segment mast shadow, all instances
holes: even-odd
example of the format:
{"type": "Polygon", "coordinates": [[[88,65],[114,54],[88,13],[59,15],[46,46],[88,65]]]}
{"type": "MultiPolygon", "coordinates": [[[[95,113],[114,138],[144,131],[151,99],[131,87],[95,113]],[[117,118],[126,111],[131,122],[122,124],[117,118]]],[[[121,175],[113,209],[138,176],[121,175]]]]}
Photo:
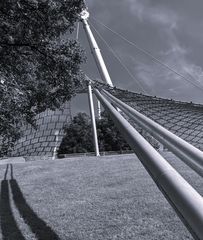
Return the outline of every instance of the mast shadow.
{"type": "Polygon", "coordinates": [[[7,179],[7,175],[9,167],[8,163],[5,171],[4,180],[1,181],[1,186],[0,205],[0,217],[2,237],[3,240],[9,240],[13,239],[22,240],[26,240],[20,230],[13,215],[13,214],[10,203],[9,188],[9,182],[7,179]]]}
{"type": "Polygon", "coordinates": [[[59,240],[59,238],[57,234],[46,224],[46,222],[39,218],[37,215],[28,204],[25,199],[16,179],[14,179],[13,174],[13,168],[12,164],[10,164],[11,174],[11,180],[9,181],[13,198],[15,205],[19,212],[21,216],[24,220],[26,224],[30,227],[31,231],[35,234],[38,240],[59,240]]]}
{"type": "Polygon", "coordinates": [[[38,240],[60,240],[57,234],[48,226],[46,222],[41,219],[32,209],[28,204],[19,186],[18,182],[14,179],[13,174],[13,168],[12,164],[7,164],[6,170],[4,175],[4,179],[1,182],[0,208],[0,219],[1,223],[0,223],[2,235],[2,240],[26,240],[19,228],[15,218],[13,214],[10,202],[11,202],[10,191],[12,194],[14,203],[20,215],[23,219],[26,224],[30,227],[30,229],[35,235],[38,240]],[[10,173],[11,179],[7,180],[8,170],[10,165],[10,173]]]}

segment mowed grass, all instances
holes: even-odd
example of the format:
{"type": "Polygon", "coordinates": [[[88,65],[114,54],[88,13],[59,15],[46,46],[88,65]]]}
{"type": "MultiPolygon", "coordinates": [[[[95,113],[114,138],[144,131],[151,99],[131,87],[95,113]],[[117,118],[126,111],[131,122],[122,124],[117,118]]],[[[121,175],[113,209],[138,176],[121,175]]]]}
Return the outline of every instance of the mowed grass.
{"type": "MultiPolygon", "coordinates": [[[[0,206],[1,228],[0,239],[14,239],[18,240],[31,239],[50,240],[54,239],[67,240],[121,240],[125,239],[144,240],[180,240],[193,239],[189,233],[151,179],[135,155],[121,155],[117,156],[93,157],[84,157],[51,161],[42,161],[13,164],[12,166],[0,165],[1,189],[0,206]]],[[[201,193],[203,193],[202,179],[194,172],[169,153],[164,154],[171,164],[201,193]]]]}

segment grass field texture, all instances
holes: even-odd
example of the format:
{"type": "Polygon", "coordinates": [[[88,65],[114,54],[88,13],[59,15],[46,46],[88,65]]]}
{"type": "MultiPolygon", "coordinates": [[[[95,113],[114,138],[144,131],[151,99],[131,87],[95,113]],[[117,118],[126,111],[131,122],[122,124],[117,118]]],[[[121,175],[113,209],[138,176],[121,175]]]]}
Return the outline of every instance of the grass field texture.
{"type": "MultiPolygon", "coordinates": [[[[0,239],[19,240],[29,239],[50,240],[56,239],[60,240],[146,240],[182,240],[193,239],[173,210],[151,179],[134,154],[129,155],[125,155],[98,157],[84,157],[51,161],[40,161],[14,164],[10,165],[0,165],[1,188],[0,205],[0,218],[1,222],[0,239]]],[[[201,195],[203,192],[202,179],[194,172],[182,163],[170,153],[164,153],[164,155],[169,161],[201,195]]]]}

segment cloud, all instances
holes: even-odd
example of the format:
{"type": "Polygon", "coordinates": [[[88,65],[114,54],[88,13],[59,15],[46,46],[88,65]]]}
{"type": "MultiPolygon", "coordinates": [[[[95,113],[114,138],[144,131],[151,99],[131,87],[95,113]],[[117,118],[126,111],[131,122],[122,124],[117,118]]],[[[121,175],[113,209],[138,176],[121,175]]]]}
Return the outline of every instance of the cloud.
{"type": "Polygon", "coordinates": [[[149,21],[155,24],[158,24],[163,26],[166,27],[166,26],[172,29],[173,29],[177,28],[177,24],[178,18],[177,16],[172,10],[164,8],[160,6],[151,6],[149,3],[149,1],[131,0],[127,0],[129,4],[129,6],[131,13],[135,15],[140,21],[149,21]]]}
{"type": "MultiPolygon", "coordinates": [[[[105,0],[101,1],[97,0],[86,0],[93,16],[123,35],[132,42],[136,42],[139,46],[147,50],[164,63],[165,63],[181,74],[195,82],[203,83],[203,75],[202,56],[199,47],[202,47],[201,37],[197,37],[199,42],[193,40],[196,33],[202,32],[195,28],[202,18],[200,3],[196,6],[188,0],[184,6],[178,1],[146,0],[105,0]],[[199,21],[195,20],[197,9],[199,12],[199,21]],[[190,12],[192,6],[194,11],[190,12]]],[[[153,95],[159,95],[163,97],[171,97],[188,99],[188,101],[202,98],[202,93],[198,89],[167,69],[158,64],[153,62],[150,58],[142,54],[134,48],[104,29],[105,28],[98,28],[101,34],[118,54],[132,73],[138,79],[152,91],[153,95]]],[[[116,85],[132,90],[136,91],[138,88],[135,80],[125,73],[123,69],[118,69],[118,64],[106,50],[99,41],[98,42],[112,77],[116,85]]],[[[89,66],[88,71],[92,72],[94,63],[89,66]]]]}
{"type": "MultiPolygon", "coordinates": [[[[156,52],[156,56],[164,63],[171,67],[173,69],[198,85],[199,84],[203,84],[203,69],[199,66],[192,63],[187,59],[188,53],[188,49],[182,46],[177,37],[175,33],[178,29],[179,25],[178,25],[180,18],[175,11],[173,11],[160,5],[150,5],[151,1],[147,0],[128,0],[129,6],[131,13],[135,15],[140,22],[146,22],[154,26],[154,28],[158,29],[158,32],[162,34],[163,38],[167,44],[167,48],[163,49],[160,48],[160,52],[156,52]]],[[[149,63],[144,62],[142,63],[135,60],[134,61],[135,66],[134,71],[137,77],[138,78],[147,85],[149,89],[154,89],[151,91],[161,95],[162,93],[170,95],[172,91],[172,93],[180,96],[183,92],[187,92],[195,87],[182,78],[171,71],[167,69],[160,65],[153,62],[149,63]]]]}
{"type": "Polygon", "coordinates": [[[203,70],[201,67],[194,64],[189,61],[185,56],[187,52],[186,50],[177,45],[171,48],[171,51],[164,52],[164,63],[171,67],[176,71],[187,78],[188,81],[177,75],[171,71],[158,64],[154,63],[150,64],[142,63],[135,61],[135,67],[134,71],[137,77],[146,84],[151,91],[150,94],[160,95],[159,96],[187,100],[190,98],[190,101],[201,102],[200,93],[201,93],[200,86],[199,88],[188,82],[190,81],[194,83],[198,86],[198,85],[203,87],[203,70]],[[190,94],[195,93],[196,91],[197,95],[190,94]]]}

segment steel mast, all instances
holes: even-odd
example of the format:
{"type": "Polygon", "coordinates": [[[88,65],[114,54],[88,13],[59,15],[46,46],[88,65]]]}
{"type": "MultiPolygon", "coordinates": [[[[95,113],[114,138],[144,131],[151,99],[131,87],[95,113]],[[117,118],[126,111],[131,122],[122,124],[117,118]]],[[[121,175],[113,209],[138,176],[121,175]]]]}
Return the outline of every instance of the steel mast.
{"type": "Polygon", "coordinates": [[[93,141],[94,145],[95,153],[96,156],[100,156],[99,151],[98,139],[96,125],[95,114],[94,110],[94,106],[92,92],[91,81],[89,81],[88,86],[88,95],[89,103],[90,111],[91,119],[92,127],[93,137],[93,141]]]}
{"type": "Polygon", "coordinates": [[[81,15],[81,20],[83,24],[84,29],[88,39],[89,44],[91,49],[91,53],[92,53],[96,63],[98,70],[103,81],[112,87],[113,87],[113,84],[111,79],[104,61],[97,43],[91,30],[88,22],[89,14],[89,13],[86,8],[85,10],[82,11],[80,17],[81,15]]]}
{"type": "MultiPolygon", "coordinates": [[[[91,52],[93,56],[95,61],[102,80],[106,83],[112,87],[113,87],[113,84],[104,61],[97,43],[91,30],[88,21],[89,16],[89,12],[85,8],[81,13],[80,15],[87,38],[90,46],[91,52]]],[[[89,103],[90,111],[92,126],[93,136],[95,151],[95,155],[99,157],[99,151],[97,134],[95,117],[93,100],[92,93],[91,82],[89,82],[88,87],[88,91],[89,103]]],[[[100,104],[98,101],[98,115],[100,119],[101,117],[101,113],[100,104]]]]}

